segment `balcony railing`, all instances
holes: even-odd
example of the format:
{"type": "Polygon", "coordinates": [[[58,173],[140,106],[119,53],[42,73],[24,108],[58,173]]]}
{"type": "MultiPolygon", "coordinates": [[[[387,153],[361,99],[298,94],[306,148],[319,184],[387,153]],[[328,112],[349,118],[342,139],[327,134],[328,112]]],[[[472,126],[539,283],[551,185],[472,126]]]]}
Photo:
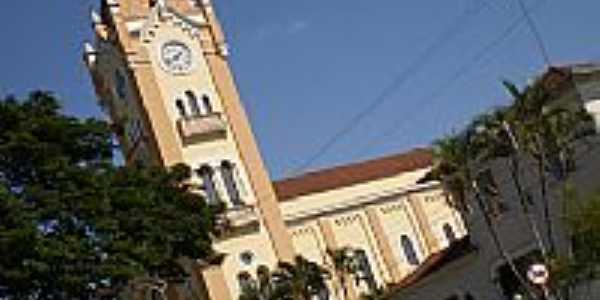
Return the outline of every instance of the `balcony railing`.
{"type": "Polygon", "coordinates": [[[226,208],[222,211],[216,213],[215,228],[215,238],[222,240],[258,229],[259,223],[259,217],[256,208],[251,205],[245,205],[243,206],[238,206],[226,208]]]}
{"type": "Polygon", "coordinates": [[[231,207],[226,210],[225,215],[230,221],[232,226],[236,227],[240,227],[258,221],[258,215],[255,209],[255,207],[251,206],[237,206],[235,207],[231,207]]]}
{"type": "Polygon", "coordinates": [[[193,116],[184,118],[178,120],[178,128],[182,138],[188,140],[190,139],[224,135],[226,131],[226,125],[220,113],[209,113],[211,114],[193,116]]]}

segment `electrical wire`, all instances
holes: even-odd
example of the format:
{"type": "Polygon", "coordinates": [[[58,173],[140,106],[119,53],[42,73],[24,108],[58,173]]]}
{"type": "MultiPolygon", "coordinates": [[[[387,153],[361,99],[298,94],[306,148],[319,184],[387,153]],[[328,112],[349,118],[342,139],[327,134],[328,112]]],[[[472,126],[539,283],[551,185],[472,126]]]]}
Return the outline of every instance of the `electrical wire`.
{"type": "MultiPolygon", "coordinates": [[[[464,76],[488,54],[488,53],[503,42],[514,33],[526,18],[522,17],[511,22],[507,28],[496,38],[482,48],[470,59],[457,70],[451,77],[451,78],[438,88],[432,93],[420,99],[419,103],[421,103],[420,107],[423,111],[440,99],[447,90],[464,76]]],[[[391,136],[398,132],[408,123],[413,121],[420,114],[416,113],[412,113],[406,118],[396,120],[388,129],[384,130],[382,134],[378,135],[359,150],[359,156],[364,155],[380,142],[387,139],[391,136]]],[[[536,11],[542,7],[549,0],[539,0],[529,9],[528,13],[536,11]]]]}
{"type": "Polygon", "coordinates": [[[338,141],[357,127],[362,121],[385,102],[396,90],[410,79],[414,74],[422,69],[426,64],[441,48],[464,30],[466,24],[470,18],[480,13],[485,6],[482,2],[478,2],[478,4],[475,8],[467,7],[463,13],[445,30],[406,68],[393,79],[373,100],[369,102],[369,105],[355,115],[329,139],[311,156],[304,162],[291,172],[291,176],[301,173],[309,167],[322,156],[328,152],[338,141]]]}
{"type": "Polygon", "coordinates": [[[550,57],[549,55],[543,39],[532,17],[528,11],[523,1],[524,0],[516,0],[518,3],[521,11],[524,17],[527,21],[529,27],[534,37],[535,43],[539,49],[540,53],[542,56],[547,66],[551,65],[550,57]]]}

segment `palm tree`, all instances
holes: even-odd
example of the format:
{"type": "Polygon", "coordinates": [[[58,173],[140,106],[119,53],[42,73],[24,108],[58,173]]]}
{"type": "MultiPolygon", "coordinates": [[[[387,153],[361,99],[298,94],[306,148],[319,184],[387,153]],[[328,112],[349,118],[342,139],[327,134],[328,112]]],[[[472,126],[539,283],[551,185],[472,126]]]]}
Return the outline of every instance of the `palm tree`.
{"type": "Polygon", "coordinates": [[[268,267],[262,265],[257,268],[257,277],[255,281],[250,274],[245,272],[239,275],[245,277],[245,278],[238,279],[245,282],[241,287],[241,295],[239,296],[239,300],[261,300],[276,299],[273,296],[275,288],[275,283],[272,279],[271,272],[268,267]]]}
{"type": "Polygon", "coordinates": [[[354,254],[353,256],[354,250],[348,247],[343,247],[343,248],[332,250],[334,249],[328,249],[327,251],[333,263],[333,268],[337,278],[338,278],[344,297],[344,299],[349,299],[350,297],[348,289],[348,285],[351,281],[350,278],[356,275],[358,271],[358,267],[355,261],[354,254]]]}
{"type": "Polygon", "coordinates": [[[531,208],[533,201],[530,191],[523,184],[521,172],[522,167],[521,162],[522,152],[517,133],[514,129],[518,123],[514,116],[513,107],[497,109],[491,113],[481,115],[472,123],[473,139],[477,145],[475,154],[478,164],[482,165],[498,159],[507,159],[510,173],[510,177],[517,193],[520,208],[528,223],[538,247],[545,259],[547,258],[547,250],[536,220],[531,208]]]}
{"type": "MultiPolygon", "coordinates": [[[[544,115],[545,108],[550,101],[551,97],[550,93],[538,82],[526,87],[521,91],[512,83],[505,81],[504,84],[506,90],[513,97],[513,102],[510,108],[511,121],[513,133],[515,138],[513,142],[516,154],[521,150],[534,160],[536,166],[535,168],[538,178],[540,190],[540,197],[543,208],[543,214],[547,237],[550,245],[550,249],[553,253],[555,244],[552,231],[553,225],[550,216],[549,200],[547,190],[547,178],[545,168],[547,157],[547,144],[552,138],[545,134],[547,127],[547,120],[544,115]]],[[[539,247],[541,250],[546,248],[539,247]]]]}
{"type": "Polygon", "coordinates": [[[256,289],[258,294],[264,296],[262,297],[266,299],[270,298],[274,291],[274,285],[272,282],[272,277],[271,272],[268,267],[262,265],[257,268],[257,285],[256,289]]]}
{"type": "Polygon", "coordinates": [[[365,293],[361,294],[361,300],[382,300],[390,298],[388,297],[390,296],[386,294],[386,290],[383,288],[378,288],[374,290],[369,292],[370,293],[365,293]]]}
{"type": "Polygon", "coordinates": [[[272,272],[266,267],[262,266],[257,269],[257,276],[258,282],[254,282],[245,286],[242,290],[239,300],[311,300],[317,297],[322,297],[328,292],[326,282],[329,277],[329,272],[317,264],[309,261],[300,256],[296,256],[294,263],[281,262],[278,264],[277,269],[272,272]]]}
{"type": "Polygon", "coordinates": [[[482,188],[472,173],[472,168],[473,158],[476,153],[482,151],[473,149],[479,144],[473,139],[474,133],[471,129],[460,135],[451,136],[438,140],[434,144],[434,166],[431,173],[432,178],[438,179],[453,196],[451,199],[453,204],[460,209],[469,207],[470,194],[476,206],[482,215],[489,234],[495,247],[499,254],[509,267],[517,280],[525,290],[535,298],[535,296],[526,280],[518,270],[511,255],[504,247],[499,236],[496,226],[490,214],[483,196],[482,195],[482,188]]]}
{"type": "Polygon", "coordinates": [[[572,238],[571,252],[556,259],[550,267],[550,271],[553,275],[550,284],[562,299],[571,299],[571,297],[578,299],[593,299],[594,284],[600,279],[600,273],[597,269],[600,265],[600,195],[598,191],[590,193],[579,193],[570,183],[563,192],[562,197],[566,204],[564,218],[569,234],[572,238]],[[576,296],[572,293],[577,291],[576,296]]]}
{"type": "Polygon", "coordinates": [[[592,118],[578,102],[573,100],[570,95],[577,93],[574,89],[559,98],[546,87],[540,79],[521,91],[513,84],[509,82],[504,82],[505,88],[514,99],[509,113],[517,147],[534,160],[538,178],[547,238],[550,246],[550,251],[554,252],[555,244],[548,192],[548,173],[566,186],[570,172],[574,169],[574,163],[573,155],[576,142],[582,138],[594,132],[594,127],[585,126],[591,122],[592,118]]]}
{"type": "Polygon", "coordinates": [[[316,296],[320,296],[324,293],[328,293],[326,282],[330,277],[328,271],[314,262],[311,262],[300,256],[296,256],[294,264],[284,263],[280,263],[278,272],[274,274],[279,281],[285,281],[289,282],[292,288],[292,292],[295,296],[295,299],[310,300],[316,296]]]}

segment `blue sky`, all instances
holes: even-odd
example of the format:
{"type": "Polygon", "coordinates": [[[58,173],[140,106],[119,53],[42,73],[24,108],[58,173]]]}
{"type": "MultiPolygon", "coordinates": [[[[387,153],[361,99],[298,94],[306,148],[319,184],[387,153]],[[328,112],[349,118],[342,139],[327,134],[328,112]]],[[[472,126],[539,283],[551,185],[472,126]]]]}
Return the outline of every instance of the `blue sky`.
{"type": "MultiPolygon", "coordinates": [[[[513,30],[506,29],[522,16],[514,0],[300,0],[215,0],[232,49],[231,63],[265,159],[274,178],[286,177],[317,152],[319,148],[376,99],[380,99],[380,105],[370,111],[309,168],[319,168],[393,153],[428,144],[435,138],[457,129],[478,112],[508,102],[499,83],[503,78],[522,83],[545,67],[524,22],[513,30]],[[395,88],[385,90],[396,79],[395,88]]],[[[88,75],[80,59],[82,41],[92,38],[88,17],[88,7],[98,5],[95,0],[7,1],[0,12],[0,28],[3,40],[0,55],[0,94],[23,95],[34,88],[55,91],[64,101],[66,111],[81,116],[100,116],[88,75]]],[[[523,0],[530,8],[547,46],[553,64],[600,60],[600,2],[596,0],[551,1],[547,0],[523,0]]]]}

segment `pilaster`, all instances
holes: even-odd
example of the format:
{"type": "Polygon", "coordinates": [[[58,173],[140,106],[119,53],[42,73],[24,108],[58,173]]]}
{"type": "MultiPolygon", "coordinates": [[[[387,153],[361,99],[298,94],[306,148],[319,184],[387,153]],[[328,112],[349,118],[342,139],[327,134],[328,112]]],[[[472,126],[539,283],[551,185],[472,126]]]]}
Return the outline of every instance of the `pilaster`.
{"type": "Polygon", "coordinates": [[[400,270],[395,258],[391,245],[388,238],[385,233],[383,226],[377,212],[376,208],[371,207],[366,209],[366,214],[368,221],[377,243],[378,248],[382,256],[385,265],[388,270],[390,275],[393,282],[396,283],[401,281],[402,277],[400,270]]]}
{"type": "Polygon", "coordinates": [[[422,235],[429,254],[437,253],[440,249],[439,242],[435,236],[432,228],[429,222],[426,214],[423,207],[421,200],[413,196],[409,196],[407,201],[411,208],[415,216],[416,222],[420,232],[422,235]]]}
{"type": "MultiPolygon", "coordinates": [[[[275,252],[279,260],[292,262],[295,255],[290,235],[283,221],[278,201],[269,176],[263,162],[246,114],[242,106],[236,86],[228,64],[222,52],[218,53],[207,53],[206,58],[217,90],[223,102],[223,107],[228,119],[242,160],[249,175],[251,185],[257,197],[257,205],[264,224],[270,237],[275,252]]],[[[209,3],[203,10],[205,17],[209,24],[214,47],[219,49],[225,46],[222,32],[211,5],[209,3]]]]}
{"type": "MultiPolygon", "coordinates": [[[[143,110],[147,116],[147,120],[154,138],[160,157],[162,164],[166,166],[171,166],[183,162],[183,154],[177,138],[177,134],[175,126],[171,121],[164,106],[161,94],[152,68],[150,64],[139,64],[133,73],[135,78],[135,82],[138,86],[137,90],[139,91],[143,110]]],[[[138,55],[140,59],[148,61],[148,54],[145,48],[139,46],[138,55]]]]}
{"type": "Polygon", "coordinates": [[[210,266],[203,268],[197,267],[196,270],[197,274],[197,278],[203,278],[207,294],[208,294],[208,299],[229,300],[233,300],[233,299],[229,292],[229,289],[226,282],[224,273],[222,267],[218,266],[210,266]]]}
{"type": "MultiPolygon", "coordinates": [[[[358,293],[355,288],[354,284],[352,284],[353,280],[349,274],[341,274],[342,277],[344,275],[346,283],[344,287],[337,276],[334,276],[334,288],[336,289],[336,293],[339,297],[340,292],[343,294],[342,297],[343,300],[358,300],[359,298],[358,293]]],[[[330,220],[326,219],[318,219],[318,225],[324,239],[326,247],[329,251],[335,251],[340,249],[336,241],[334,232],[333,227],[330,220]]],[[[335,273],[335,265],[331,271],[335,273]]]]}

